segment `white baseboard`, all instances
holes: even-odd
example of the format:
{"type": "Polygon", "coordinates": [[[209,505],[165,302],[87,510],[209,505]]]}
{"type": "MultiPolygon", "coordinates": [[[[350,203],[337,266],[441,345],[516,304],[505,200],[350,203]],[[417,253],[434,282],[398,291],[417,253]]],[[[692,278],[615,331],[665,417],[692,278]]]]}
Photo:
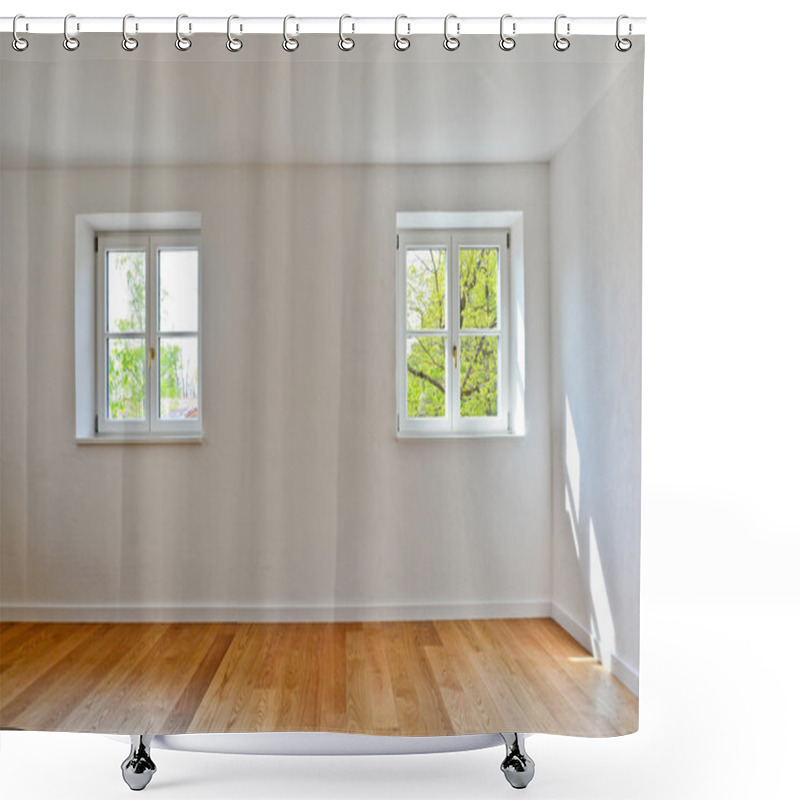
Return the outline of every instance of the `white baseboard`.
{"type": "MultiPolygon", "coordinates": [[[[580,644],[588,651],[596,655],[600,651],[599,642],[594,639],[590,632],[571,615],[555,602],[552,602],[550,616],[580,644]]],[[[613,675],[635,695],[639,696],[639,674],[636,670],[615,654],[612,653],[610,669],[613,675]]]]}
{"type": "Polygon", "coordinates": [[[611,668],[612,674],[638,698],[639,694],[639,672],[614,654],[612,654],[612,663],[611,668]]]}
{"type": "Polygon", "coordinates": [[[408,621],[446,619],[484,619],[550,617],[551,605],[549,599],[510,602],[367,605],[291,605],[287,606],[239,605],[56,605],[3,603],[0,607],[0,618],[4,621],[68,622],[315,622],[408,621]]]}

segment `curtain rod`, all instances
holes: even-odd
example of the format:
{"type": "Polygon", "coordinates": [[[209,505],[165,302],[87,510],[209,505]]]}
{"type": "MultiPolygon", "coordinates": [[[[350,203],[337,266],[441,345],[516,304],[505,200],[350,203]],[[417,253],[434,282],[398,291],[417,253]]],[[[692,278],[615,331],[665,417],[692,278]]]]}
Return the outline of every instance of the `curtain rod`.
{"type": "MultiPolygon", "coordinates": [[[[443,17],[371,17],[345,16],[341,22],[339,17],[291,17],[291,34],[325,33],[336,34],[343,30],[348,34],[396,34],[396,23],[402,35],[443,34],[445,21],[443,17]]],[[[563,35],[614,35],[617,31],[617,18],[559,16],[557,24],[563,35]]],[[[497,34],[500,29],[500,17],[459,17],[450,14],[449,29],[454,35],[497,34]]],[[[505,14],[504,29],[509,35],[553,34],[556,22],[553,17],[514,17],[505,14]]],[[[69,30],[70,34],[122,32],[122,17],[85,17],[69,15],[69,30]]],[[[234,17],[233,31],[237,34],[284,34],[284,17],[234,17]]],[[[16,29],[18,34],[65,34],[65,17],[33,17],[19,16],[16,29]]],[[[180,28],[186,34],[210,33],[225,34],[228,30],[229,18],[181,15],[180,28]]],[[[142,17],[128,16],[126,27],[127,33],[176,33],[176,17],[142,17]]],[[[624,17],[623,36],[644,34],[645,17],[624,17]]],[[[0,32],[12,33],[14,17],[1,17],[0,32]]]]}

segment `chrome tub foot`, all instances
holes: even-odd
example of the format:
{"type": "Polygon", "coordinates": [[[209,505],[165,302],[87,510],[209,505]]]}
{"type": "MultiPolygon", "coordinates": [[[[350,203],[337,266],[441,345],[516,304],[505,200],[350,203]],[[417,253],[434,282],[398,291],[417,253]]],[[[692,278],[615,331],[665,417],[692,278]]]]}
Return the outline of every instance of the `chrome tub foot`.
{"type": "Polygon", "coordinates": [[[510,785],[517,789],[524,789],[534,777],[535,764],[525,751],[524,738],[520,733],[501,733],[506,746],[506,756],[501,765],[501,769],[510,785]]]}
{"type": "Polygon", "coordinates": [[[150,755],[150,745],[153,735],[130,735],[131,743],[130,754],[121,765],[122,775],[127,785],[134,791],[140,791],[148,785],[157,768],[150,755]]]}

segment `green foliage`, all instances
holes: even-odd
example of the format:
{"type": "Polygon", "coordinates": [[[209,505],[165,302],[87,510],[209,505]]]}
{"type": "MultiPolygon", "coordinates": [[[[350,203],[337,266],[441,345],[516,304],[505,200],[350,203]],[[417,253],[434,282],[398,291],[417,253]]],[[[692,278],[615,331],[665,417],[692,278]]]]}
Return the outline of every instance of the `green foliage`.
{"type": "Polygon", "coordinates": [[[445,340],[442,336],[427,336],[407,339],[407,416],[412,417],[443,417],[445,412],[445,340]]]}
{"type": "MultiPolygon", "coordinates": [[[[498,314],[498,250],[494,248],[461,248],[459,252],[459,330],[492,330],[497,328],[498,314]]],[[[446,250],[433,248],[425,250],[408,250],[406,273],[407,298],[407,329],[421,331],[446,329],[446,250]]],[[[445,340],[443,336],[409,336],[407,340],[407,411],[408,417],[441,417],[445,415],[446,401],[446,365],[445,340]]],[[[492,335],[460,335],[460,412],[463,417],[497,416],[498,338],[492,335]]]]}
{"type": "MultiPolygon", "coordinates": [[[[411,330],[446,330],[446,250],[439,248],[408,250],[406,277],[407,327],[411,330]]],[[[440,417],[445,415],[445,339],[441,336],[420,336],[407,338],[407,414],[411,417],[440,417]]]]}
{"type": "MultiPolygon", "coordinates": [[[[460,330],[474,330],[497,329],[498,250],[494,248],[461,248],[459,254],[460,330]]],[[[497,336],[462,336],[460,342],[460,414],[466,417],[497,416],[497,336]]]]}
{"type": "MultiPolygon", "coordinates": [[[[145,338],[108,338],[108,395],[109,415],[111,419],[144,419],[144,400],[146,383],[145,360],[145,338]]],[[[115,252],[113,262],[109,264],[108,284],[118,276],[121,271],[124,275],[129,315],[114,320],[110,328],[119,332],[144,331],[146,318],[146,297],[145,254],[141,252],[115,252]]]]}
{"type": "Polygon", "coordinates": [[[446,269],[446,250],[439,248],[413,249],[407,251],[406,283],[407,287],[407,326],[409,330],[444,330],[446,326],[446,294],[447,290],[446,269]]]}
{"type": "Polygon", "coordinates": [[[497,416],[497,336],[462,336],[461,341],[460,412],[463,417],[497,416]]]}
{"type": "Polygon", "coordinates": [[[160,351],[160,365],[161,369],[160,384],[161,416],[168,416],[170,411],[176,411],[179,407],[180,401],[185,395],[184,381],[182,380],[183,368],[183,356],[181,347],[177,344],[168,344],[162,340],[160,351]]]}
{"type": "Polygon", "coordinates": [[[181,348],[177,345],[166,345],[162,343],[160,355],[161,374],[160,389],[160,394],[162,398],[179,398],[181,395],[181,389],[178,377],[182,364],[181,348]]]}
{"type": "Polygon", "coordinates": [[[460,313],[460,326],[461,330],[474,329],[492,329],[497,327],[497,282],[498,252],[497,248],[461,248],[459,255],[460,313]]]}
{"type": "MultiPolygon", "coordinates": [[[[112,337],[108,341],[108,403],[110,420],[144,419],[147,366],[145,338],[112,337]]],[[[110,329],[122,333],[146,331],[146,283],[145,252],[115,252],[113,266],[109,264],[109,283],[117,277],[123,274],[128,315],[113,320],[110,329]]],[[[167,412],[178,408],[180,399],[184,396],[183,357],[180,345],[162,342],[160,349],[160,392],[162,400],[162,416],[167,412]]],[[[162,301],[166,294],[162,289],[162,301]]]]}
{"type": "Polygon", "coordinates": [[[144,419],[145,355],[144,339],[116,339],[109,339],[108,368],[108,388],[109,414],[111,419],[144,419]]]}

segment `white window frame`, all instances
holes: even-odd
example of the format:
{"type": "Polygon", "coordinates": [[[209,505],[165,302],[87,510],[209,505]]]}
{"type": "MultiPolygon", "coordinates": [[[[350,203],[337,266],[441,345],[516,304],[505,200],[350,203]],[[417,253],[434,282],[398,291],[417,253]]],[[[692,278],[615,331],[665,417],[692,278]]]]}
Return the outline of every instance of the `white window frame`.
{"type": "Polygon", "coordinates": [[[399,230],[397,236],[397,431],[400,436],[438,437],[457,436],[500,435],[514,433],[509,409],[510,385],[510,347],[512,332],[511,305],[510,228],[449,228],[439,229],[399,230]],[[446,326],[444,330],[418,331],[407,328],[406,251],[422,247],[442,248],[446,250],[446,326]],[[460,292],[458,252],[462,248],[486,247],[498,249],[498,325],[496,329],[460,329],[459,309],[460,292]],[[428,418],[409,417],[407,413],[407,340],[409,336],[444,336],[446,360],[446,393],[445,416],[428,418]],[[498,340],[498,412],[496,417],[462,417],[460,413],[460,371],[461,337],[472,335],[496,336],[498,340]]]}
{"type": "Polygon", "coordinates": [[[116,232],[96,234],[96,294],[95,434],[150,438],[199,437],[202,433],[202,255],[199,232],[190,231],[160,231],[116,232]],[[141,333],[120,334],[107,332],[106,279],[106,253],[116,250],[144,250],[146,254],[146,319],[144,332],[146,361],[145,369],[144,420],[113,420],[108,417],[108,380],[106,351],[108,338],[143,338],[141,333]],[[159,307],[158,278],[159,250],[198,250],[198,331],[158,331],[159,307]],[[159,419],[160,340],[162,338],[198,338],[198,416],[191,419],[159,419]]]}

